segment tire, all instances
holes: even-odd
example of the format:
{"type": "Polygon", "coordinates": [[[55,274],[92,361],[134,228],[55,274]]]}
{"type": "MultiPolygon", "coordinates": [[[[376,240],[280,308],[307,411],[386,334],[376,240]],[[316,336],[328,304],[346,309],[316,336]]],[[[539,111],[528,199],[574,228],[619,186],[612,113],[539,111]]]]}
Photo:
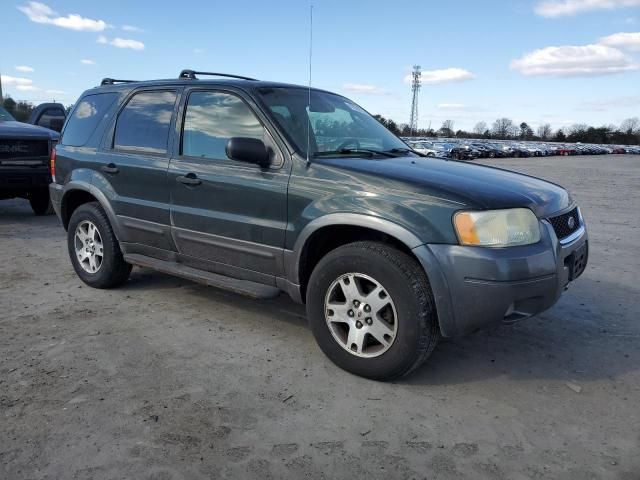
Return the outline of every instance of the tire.
{"type": "Polygon", "coordinates": [[[407,375],[421,365],[433,351],[440,337],[438,322],[432,293],[425,272],[415,260],[403,252],[381,243],[367,241],[347,244],[332,251],[322,258],[314,270],[308,283],[306,296],[307,314],[312,332],[322,351],[339,367],[354,374],[376,380],[389,380],[407,375]],[[333,298],[333,294],[342,291],[343,284],[353,272],[362,277],[358,282],[362,288],[371,279],[387,296],[379,295],[380,302],[391,301],[373,320],[365,317],[366,325],[360,322],[360,331],[356,330],[359,314],[366,316],[366,311],[375,311],[375,292],[368,297],[361,297],[362,302],[352,317],[348,310],[352,304],[345,293],[344,298],[333,298]],[[385,346],[370,333],[376,327],[379,336],[379,322],[384,323],[387,329],[394,330],[393,336],[385,336],[385,346]],[[360,350],[354,342],[348,347],[351,331],[365,339],[360,343],[366,345],[360,350]],[[381,321],[382,315],[389,319],[390,311],[393,315],[393,324],[381,321]],[[368,304],[371,300],[374,310],[366,310],[368,304]],[[331,322],[326,319],[332,317],[340,320],[331,322]],[[325,314],[325,301],[328,306],[325,314]]]}
{"type": "Polygon", "coordinates": [[[70,259],[77,274],[83,282],[92,287],[102,289],[115,287],[125,283],[129,276],[132,266],[125,262],[116,237],[104,210],[97,202],[84,203],[74,211],[69,222],[67,234],[67,242],[70,259]],[[84,248],[94,249],[93,264],[93,270],[90,255],[85,258],[81,259],[76,249],[80,246],[80,256],[90,251],[84,248]],[[86,243],[77,235],[79,226],[85,239],[93,240],[90,244],[86,243]],[[91,225],[95,227],[96,234],[92,233],[91,225]],[[102,251],[101,259],[97,252],[102,251]]]}
{"type": "Polygon", "coordinates": [[[49,194],[48,190],[37,190],[29,193],[28,199],[30,203],[32,209],[35,215],[39,216],[46,215],[50,215],[54,213],[53,207],[51,203],[49,194]]]}

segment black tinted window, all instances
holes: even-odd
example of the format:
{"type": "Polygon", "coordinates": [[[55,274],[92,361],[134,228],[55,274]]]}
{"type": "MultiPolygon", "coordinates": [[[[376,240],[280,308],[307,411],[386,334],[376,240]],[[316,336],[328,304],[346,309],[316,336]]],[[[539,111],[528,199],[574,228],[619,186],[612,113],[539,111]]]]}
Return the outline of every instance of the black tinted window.
{"type": "Polygon", "coordinates": [[[244,102],[235,95],[219,92],[193,92],[189,98],[184,123],[182,145],[182,154],[188,156],[221,159],[228,159],[224,149],[230,137],[249,137],[264,140],[264,130],[258,119],[244,102]]]}
{"type": "Polygon", "coordinates": [[[63,110],[56,108],[49,108],[44,110],[44,111],[38,120],[37,125],[57,131],[61,131],[65,118],[65,114],[63,110]]]}
{"type": "Polygon", "coordinates": [[[167,149],[169,129],[177,93],[166,91],[155,91],[153,92],[142,92],[134,95],[120,114],[117,121],[114,139],[114,148],[140,150],[155,153],[165,153],[167,149]]]}
{"type": "Polygon", "coordinates": [[[68,122],[61,140],[61,144],[73,146],[81,146],[85,145],[95,130],[99,122],[112,105],[117,97],[117,93],[105,93],[85,96],[77,103],[68,122]]]}

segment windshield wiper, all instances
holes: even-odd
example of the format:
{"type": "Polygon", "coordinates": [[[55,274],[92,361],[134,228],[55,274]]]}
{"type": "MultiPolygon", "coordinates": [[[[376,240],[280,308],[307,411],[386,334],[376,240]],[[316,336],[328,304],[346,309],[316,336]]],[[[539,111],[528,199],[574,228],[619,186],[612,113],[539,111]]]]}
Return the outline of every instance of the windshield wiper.
{"type": "Polygon", "coordinates": [[[412,153],[422,157],[427,156],[417,151],[410,148],[393,148],[389,150],[386,152],[391,153],[412,153]]]}
{"type": "Polygon", "coordinates": [[[383,151],[371,149],[361,148],[352,148],[346,149],[339,149],[341,150],[329,151],[316,152],[312,155],[315,157],[323,156],[340,155],[353,155],[366,154],[367,157],[372,157],[375,155],[380,155],[392,158],[396,156],[388,151],[383,151]]]}

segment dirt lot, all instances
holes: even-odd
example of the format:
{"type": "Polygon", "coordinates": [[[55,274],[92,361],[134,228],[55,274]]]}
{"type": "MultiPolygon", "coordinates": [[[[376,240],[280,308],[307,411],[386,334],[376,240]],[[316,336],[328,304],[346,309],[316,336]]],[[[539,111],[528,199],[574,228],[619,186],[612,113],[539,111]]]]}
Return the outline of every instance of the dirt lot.
{"type": "Polygon", "coordinates": [[[0,479],[24,479],[365,478],[589,479],[594,478],[640,479],[640,301],[639,270],[640,156],[493,160],[492,164],[537,175],[569,186],[583,209],[591,233],[591,256],[589,268],[551,311],[517,325],[441,343],[427,364],[410,378],[390,385],[356,378],[336,368],[319,351],[305,322],[304,310],[285,297],[259,302],[142,269],[135,269],[126,287],[111,291],[92,290],[81,283],[68,262],[64,232],[55,217],[36,218],[25,201],[0,202],[0,479]]]}

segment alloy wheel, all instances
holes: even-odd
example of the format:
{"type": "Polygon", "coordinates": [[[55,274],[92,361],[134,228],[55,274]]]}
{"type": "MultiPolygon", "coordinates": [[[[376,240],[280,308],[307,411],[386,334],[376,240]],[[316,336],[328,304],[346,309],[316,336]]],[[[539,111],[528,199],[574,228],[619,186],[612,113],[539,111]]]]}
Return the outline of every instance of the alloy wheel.
{"type": "Polygon", "coordinates": [[[395,305],[391,297],[381,283],[367,275],[359,273],[348,273],[340,276],[330,285],[325,298],[325,319],[333,337],[343,349],[356,356],[370,358],[379,356],[386,352],[392,345],[397,335],[398,325],[398,319],[395,305]]]}
{"type": "Polygon", "coordinates": [[[89,273],[94,274],[98,272],[103,262],[103,245],[101,236],[95,224],[88,220],[84,220],[77,225],[74,237],[74,244],[76,256],[82,269],[89,273]]]}

